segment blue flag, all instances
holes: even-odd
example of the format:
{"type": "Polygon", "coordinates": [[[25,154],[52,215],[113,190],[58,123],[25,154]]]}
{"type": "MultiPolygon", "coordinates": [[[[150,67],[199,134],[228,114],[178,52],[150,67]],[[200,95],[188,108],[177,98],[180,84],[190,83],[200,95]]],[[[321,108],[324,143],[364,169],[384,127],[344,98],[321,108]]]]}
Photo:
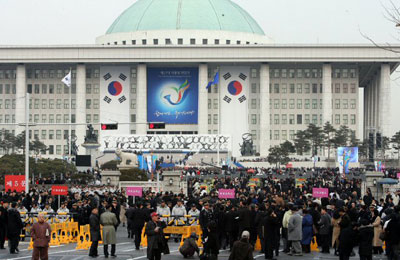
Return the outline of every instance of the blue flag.
{"type": "Polygon", "coordinates": [[[213,81],[210,81],[207,86],[206,89],[208,89],[213,85],[215,85],[219,83],[219,72],[217,72],[214,77],[213,81]]]}

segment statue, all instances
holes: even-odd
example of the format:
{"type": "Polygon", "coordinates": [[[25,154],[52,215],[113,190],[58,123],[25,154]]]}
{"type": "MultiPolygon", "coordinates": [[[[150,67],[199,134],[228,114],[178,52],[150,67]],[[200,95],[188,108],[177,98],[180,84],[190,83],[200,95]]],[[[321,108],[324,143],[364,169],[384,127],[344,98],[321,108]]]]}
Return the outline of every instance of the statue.
{"type": "Polygon", "coordinates": [[[85,143],[88,144],[97,144],[98,142],[98,136],[94,133],[94,129],[92,125],[90,124],[88,124],[87,127],[88,129],[86,130],[85,143]]]}
{"type": "Polygon", "coordinates": [[[137,155],[133,153],[127,153],[118,148],[118,149],[115,150],[115,154],[121,159],[121,163],[117,166],[120,168],[131,168],[138,167],[138,162],[137,155]]]}
{"type": "Polygon", "coordinates": [[[243,143],[241,144],[239,144],[241,148],[241,155],[244,156],[252,156],[256,153],[255,152],[253,144],[252,136],[250,133],[246,133],[242,135],[243,143]]]}
{"type": "Polygon", "coordinates": [[[77,155],[79,150],[77,145],[76,142],[77,138],[75,135],[71,137],[71,154],[76,156],[77,155]]]}

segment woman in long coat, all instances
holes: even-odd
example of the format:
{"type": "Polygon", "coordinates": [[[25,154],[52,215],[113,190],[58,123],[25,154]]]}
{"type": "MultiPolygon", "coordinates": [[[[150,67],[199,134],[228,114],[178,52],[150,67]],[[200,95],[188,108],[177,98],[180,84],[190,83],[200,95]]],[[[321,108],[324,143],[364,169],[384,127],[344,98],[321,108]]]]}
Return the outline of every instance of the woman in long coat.
{"type": "Polygon", "coordinates": [[[379,217],[379,213],[377,209],[375,209],[372,213],[372,224],[374,228],[374,232],[373,247],[374,254],[379,254],[383,253],[382,245],[383,243],[381,239],[379,237],[382,232],[381,218],[379,217]]]}
{"type": "Polygon", "coordinates": [[[303,248],[303,252],[306,253],[310,253],[310,247],[311,241],[313,237],[313,219],[311,215],[309,213],[307,209],[304,209],[303,212],[302,229],[302,238],[301,243],[303,248]]]}
{"type": "Polygon", "coordinates": [[[332,238],[332,246],[335,250],[335,255],[338,255],[339,236],[340,234],[340,225],[341,217],[337,211],[333,214],[332,222],[331,222],[333,227],[332,238]]]}

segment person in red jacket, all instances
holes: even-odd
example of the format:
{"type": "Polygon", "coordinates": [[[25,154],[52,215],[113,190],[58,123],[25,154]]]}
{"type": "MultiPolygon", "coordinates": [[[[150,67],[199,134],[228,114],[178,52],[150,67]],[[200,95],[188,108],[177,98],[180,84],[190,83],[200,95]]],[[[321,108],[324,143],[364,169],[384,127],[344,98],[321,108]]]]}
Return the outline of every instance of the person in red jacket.
{"type": "Polygon", "coordinates": [[[31,236],[33,240],[33,247],[32,260],[39,260],[39,258],[42,260],[48,260],[48,252],[49,244],[51,237],[51,227],[44,219],[44,215],[39,213],[38,218],[38,222],[33,224],[32,228],[31,229],[31,236]]]}

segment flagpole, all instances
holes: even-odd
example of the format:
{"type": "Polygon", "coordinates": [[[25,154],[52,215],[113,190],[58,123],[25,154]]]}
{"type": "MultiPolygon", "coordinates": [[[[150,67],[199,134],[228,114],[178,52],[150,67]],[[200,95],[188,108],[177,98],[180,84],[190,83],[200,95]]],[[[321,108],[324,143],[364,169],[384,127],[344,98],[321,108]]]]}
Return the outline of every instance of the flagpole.
{"type": "Polygon", "coordinates": [[[68,157],[68,161],[70,162],[72,161],[71,157],[72,143],[72,68],[70,68],[71,78],[71,85],[69,88],[69,124],[68,143],[69,141],[68,148],[69,146],[68,157]]]}
{"type": "MultiPolygon", "coordinates": [[[[218,129],[217,140],[218,138],[217,145],[217,166],[220,166],[220,131],[221,113],[221,106],[220,102],[221,92],[219,81],[218,79],[217,90],[218,88],[218,129]]],[[[219,71],[219,67],[217,67],[217,74],[219,71]]]]}

